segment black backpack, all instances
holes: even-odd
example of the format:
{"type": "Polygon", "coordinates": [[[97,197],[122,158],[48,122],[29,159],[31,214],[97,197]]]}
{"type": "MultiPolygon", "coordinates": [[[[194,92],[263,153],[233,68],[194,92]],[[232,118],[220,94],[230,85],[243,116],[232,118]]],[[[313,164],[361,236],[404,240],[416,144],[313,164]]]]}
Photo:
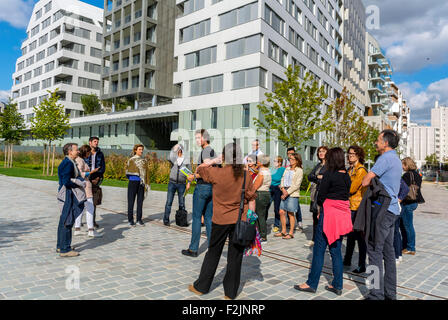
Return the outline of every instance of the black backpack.
{"type": "Polygon", "coordinates": [[[176,211],[175,219],[176,221],[176,225],[180,226],[181,227],[188,227],[189,225],[187,220],[187,216],[188,212],[184,209],[180,209],[176,211]]]}

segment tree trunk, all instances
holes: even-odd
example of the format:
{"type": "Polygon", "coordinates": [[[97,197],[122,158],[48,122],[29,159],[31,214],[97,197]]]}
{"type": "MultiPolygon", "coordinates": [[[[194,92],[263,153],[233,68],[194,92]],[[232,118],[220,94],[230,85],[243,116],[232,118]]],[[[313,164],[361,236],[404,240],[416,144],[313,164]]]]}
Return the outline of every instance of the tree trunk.
{"type": "Polygon", "coordinates": [[[10,147],[11,147],[10,156],[10,168],[12,168],[13,164],[13,144],[11,144],[10,147]]]}
{"type": "Polygon", "coordinates": [[[46,175],[49,176],[49,170],[50,162],[51,146],[51,142],[49,142],[49,148],[47,154],[47,162],[46,167],[47,165],[46,171],[46,175]]]}
{"type": "Polygon", "coordinates": [[[51,175],[52,177],[53,175],[54,169],[55,153],[55,145],[53,145],[53,149],[52,160],[51,175]]]}
{"type": "Polygon", "coordinates": [[[7,144],[4,144],[4,151],[5,155],[4,160],[4,168],[8,167],[7,166],[7,157],[8,153],[7,148],[8,147],[7,144]]]}
{"type": "Polygon", "coordinates": [[[47,147],[45,143],[44,145],[43,160],[43,169],[42,173],[43,177],[45,175],[45,171],[46,157],[46,151],[47,147]]]}

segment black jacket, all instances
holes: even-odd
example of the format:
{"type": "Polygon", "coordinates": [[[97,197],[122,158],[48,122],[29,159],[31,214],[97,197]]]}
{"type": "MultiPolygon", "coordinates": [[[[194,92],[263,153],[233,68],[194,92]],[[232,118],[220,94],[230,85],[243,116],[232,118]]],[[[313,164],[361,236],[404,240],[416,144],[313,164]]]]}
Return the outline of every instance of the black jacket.
{"type": "Polygon", "coordinates": [[[375,243],[375,230],[381,223],[385,214],[388,210],[391,200],[391,198],[381,182],[379,181],[378,177],[372,178],[372,180],[370,185],[364,194],[363,198],[357,212],[353,228],[355,230],[361,231],[365,238],[366,243],[375,243]]]}
{"type": "Polygon", "coordinates": [[[409,187],[411,184],[411,175],[413,175],[414,181],[414,182],[419,188],[417,194],[417,199],[415,200],[404,200],[402,201],[402,205],[406,205],[414,203],[424,203],[425,201],[421,193],[422,177],[415,171],[406,171],[402,178],[409,187]]]}
{"type": "MultiPolygon", "coordinates": [[[[90,180],[96,179],[94,178],[100,177],[102,181],[106,169],[105,158],[103,153],[99,147],[98,147],[96,151],[95,158],[95,168],[101,167],[100,168],[96,173],[89,177],[90,180]]],[[[93,155],[85,159],[86,162],[90,169],[91,167],[92,169],[92,161],[93,155]]]]}

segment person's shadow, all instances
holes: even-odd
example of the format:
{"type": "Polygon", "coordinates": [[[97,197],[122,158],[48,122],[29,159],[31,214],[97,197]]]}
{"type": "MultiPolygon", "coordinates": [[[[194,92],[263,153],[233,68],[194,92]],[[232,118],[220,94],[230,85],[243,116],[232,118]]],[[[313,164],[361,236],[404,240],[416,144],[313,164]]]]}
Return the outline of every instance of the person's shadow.
{"type": "MultiPolygon", "coordinates": [[[[122,214],[110,213],[100,215],[102,218],[101,225],[103,229],[101,233],[103,236],[99,238],[90,238],[79,244],[74,244],[75,250],[80,252],[86,250],[94,249],[102,246],[107,245],[116,241],[124,238],[123,231],[127,230],[132,227],[123,227],[115,229],[116,226],[121,225],[127,223],[127,216],[122,214]]],[[[73,236],[73,240],[76,240],[77,237],[73,236]]]]}
{"type": "MultiPolygon", "coordinates": [[[[241,271],[240,285],[238,291],[237,295],[240,295],[243,290],[245,285],[250,282],[255,281],[264,281],[264,278],[261,272],[260,265],[261,267],[261,262],[258,256],[243,256],[241,271]]],[[[210,291],[211,292],[218,287],[223,284],[224,277],[228,267],[224,267],[217,276],[216,274],[213,281],[211,286],[210,291]]],[[[227,252],[221,258],[227,259],[227,252]]]]}

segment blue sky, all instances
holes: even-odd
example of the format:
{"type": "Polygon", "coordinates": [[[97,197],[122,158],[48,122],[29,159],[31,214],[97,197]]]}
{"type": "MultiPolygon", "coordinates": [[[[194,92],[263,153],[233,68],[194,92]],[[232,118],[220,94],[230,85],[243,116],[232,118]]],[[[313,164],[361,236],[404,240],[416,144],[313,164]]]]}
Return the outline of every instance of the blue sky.
{"type": "MultiPolygon", "coordinates": [[[[379,13],[379,29],[367,30],[375,36],[383,48],[391,62],[394,69],[393,79],[402,91],[411,108],[411,121],[423,124],[429,124],[430,116],[430,110],[433,106],[435,101],[439,100],[442,105],[448,105],[448,0],[362,0],[367,9],[373,5],[379,13]]],[[[0,0],[0,38],[2,45],[0,52],[0,60],[2,64],[0,71],[0,100],[4,100],[8,96],[12,85],[12,76],[17,58],[21,55],[20,48],[22,40],[26,37],[26,27],[34,5],[38,0],[0,0]]],[[[84,0],[88,3],[103,8],[103,0],[84,0]]]]}

